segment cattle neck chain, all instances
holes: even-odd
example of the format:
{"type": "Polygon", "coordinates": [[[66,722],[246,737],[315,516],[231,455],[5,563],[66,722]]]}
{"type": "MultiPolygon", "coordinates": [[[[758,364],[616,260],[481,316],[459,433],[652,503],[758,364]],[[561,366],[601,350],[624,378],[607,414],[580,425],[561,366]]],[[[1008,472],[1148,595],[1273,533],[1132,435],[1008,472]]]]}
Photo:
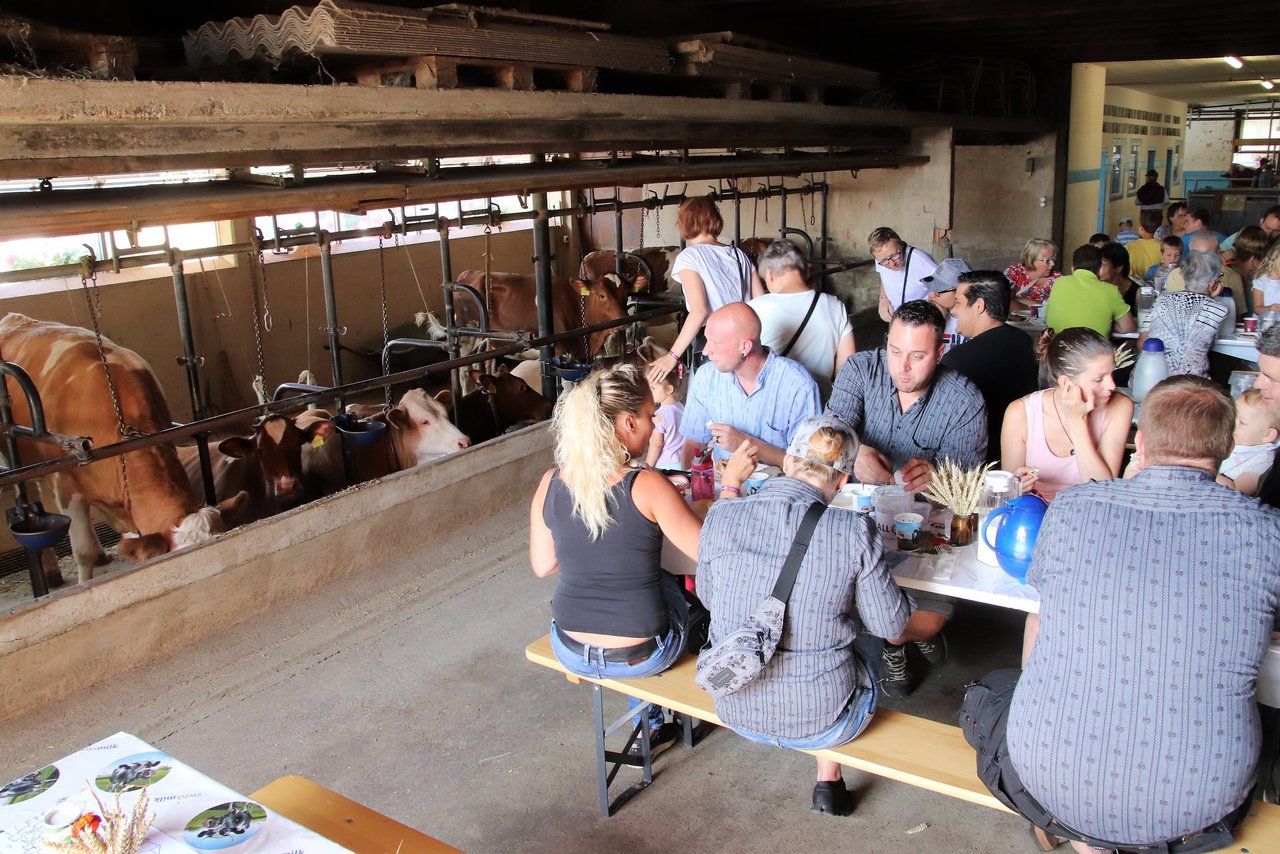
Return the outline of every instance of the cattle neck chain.
{"type": "MultiPolygon", "coordinates": [[[[586,328],[587,322],[585,315],[585,308],[588,297],[587,294],[580,293],[580,315],[582,327],[586,328]]],[[[589,339],[589,334],[584,333],[582,340],[584,349],[584,361],[590,364],[591,358],[589,339]]],[[[601,281],[602,287],[607,287],[608,283],[607,279],[601,281]]]]}
{"type": "MultiPolygon", "coordinates": [[[[388,349],[389,337],[389,328],[384,251],[384,237],[378,236],[378,254],[380,278],[379,283],[383,349],[382,347],[381,366],[384,377],[389,374],[389,353],[388,349]]],[[[384,389],[384,401],[388,408],[391,404],[391,391],[388,384],[384,389]]]]}
{"type": "Polygon", "coordinates": [[[487,316],[491,323],[492,317],[491,290],[491,269],[492,265],[491,254],[491,243],[492,225],[486,225],[483,232],[484,236],[484,258],[485,262],[484,279],[484,286],[485,308],[487,316]]]}
{"type": "MultiPolygon", "coordinates": [[[[260,247],[255,260],[250,254],[249,270],[251,278],[251,290],[253,325],[254,339],[257,361],[257,375],[262,379],[265,389],[265,365],[261,323],[260,280],[260,268],[264,268],[264,260],[260,247]]],[[[261,274],[265,274],[264,269],[261,274]]]]}
{"type": "MultiPolygon", "coordinates": [[[[88,278],[80,276],[88,312],[92,325],[99,356],[104,372],[108,389],[117,418],[118,436],[123,440],[143,435],[140,431],[128,424],[124,417],[117,389],[110,370],[100,326],[101,303],[95,275],[88,278]]],[[[121,453],[118,457],[122,480],[123,502],[127,513],[130,509],[131,503],[125,455],[121,453]]]]}

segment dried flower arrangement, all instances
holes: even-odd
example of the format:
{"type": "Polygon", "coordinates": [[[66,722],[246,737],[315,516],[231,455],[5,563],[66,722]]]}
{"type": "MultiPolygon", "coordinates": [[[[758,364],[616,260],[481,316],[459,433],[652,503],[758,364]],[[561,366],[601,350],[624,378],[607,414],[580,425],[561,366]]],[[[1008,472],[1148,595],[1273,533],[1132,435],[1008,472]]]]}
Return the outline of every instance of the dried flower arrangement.
{"type": "Polygon", "coordinates": [[[924,494],[928,500],[947,507],[957,516],[968,516],[977,512],[985,473],[993,467],[994,463],[971,469],[964,468],[948,458],[944,458],[936,467],[928,490],[924,494]]]}
{"type": "Polygon", "coordinates": [[[1115,347],[1115,367],[1117,370],[1129,367],[1136,361],[1136,357],[1127,343],[1122,343],[1115,347]]]}
{"type": "Polygon", "coordinates": [[[94,798],[98,806],[99,813],[86,812],[72,824],[69,841],[45,841],[42,849],[48,852],[66,852],[70,854],[137,854],[155,819],[154,813],[149,812],[149,797],[147,788],[143,788],[133,806],[127,813],[121,809],[120,794],[116,794],[112,810],[106,809],[95,792],[94,798]]]}

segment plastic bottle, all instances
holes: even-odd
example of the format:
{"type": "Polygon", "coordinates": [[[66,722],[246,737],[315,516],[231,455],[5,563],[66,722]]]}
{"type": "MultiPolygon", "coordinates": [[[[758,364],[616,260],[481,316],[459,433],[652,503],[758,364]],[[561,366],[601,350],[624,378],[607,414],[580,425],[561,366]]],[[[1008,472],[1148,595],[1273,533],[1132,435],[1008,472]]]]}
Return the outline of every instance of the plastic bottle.
{"type": "Polygon", "coordinates": [[[691,473],[691,496],[693,501],[704,500],[714,500],[715,496],[713,463],[711,448],[695,453],[692,464],[691,473]]]}
{"type": "Polygon", "coordinates": [[[1169,376],[1168,363],[1162,339],[1151,337],[1144,342],[1141,354],[1131,376],[1130,385],[1134,401],[1141,403],[1152,387],[1169,376]]]}
{"type": "Polygon", "coordinates": [[[1156,288],[1149,286],[1144,286],[1139,289],[1137,300],[1137,318],[1139,331],[1146,331],[1148,327],[1149,317],[1155,303],[1157,295],[1156,288]]]}

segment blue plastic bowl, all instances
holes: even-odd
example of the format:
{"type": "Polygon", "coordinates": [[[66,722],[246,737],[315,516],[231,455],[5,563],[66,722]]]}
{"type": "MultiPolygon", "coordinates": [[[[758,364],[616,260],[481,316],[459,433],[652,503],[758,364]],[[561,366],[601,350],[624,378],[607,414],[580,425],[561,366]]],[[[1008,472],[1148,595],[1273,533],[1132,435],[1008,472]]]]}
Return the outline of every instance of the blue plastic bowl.
{"type": "Polygon", "coordinates": [[[69,516],[53,513],[45,513],[38,516],[28,516],[20,521],[9,525],[10,530],[18,544],[25,549],[37,551],[52,547],[62,540],[66,535],[71,522],[69,516]]]}
{"type": "Polygon", "coordinates": [[[376,443],[379,439],[382,432],[386,427],[385,423],[378,421],[362,421],[345,414],[335,416],[334,421],[345,441],[355,446],[362,447],[376,443]]]}

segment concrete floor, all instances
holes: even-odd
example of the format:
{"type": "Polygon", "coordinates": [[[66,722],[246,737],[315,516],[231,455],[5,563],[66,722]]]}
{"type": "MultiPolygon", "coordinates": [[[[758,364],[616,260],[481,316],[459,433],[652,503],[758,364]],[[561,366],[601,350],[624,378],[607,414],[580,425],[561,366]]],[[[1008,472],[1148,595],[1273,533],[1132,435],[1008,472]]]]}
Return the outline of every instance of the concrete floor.
{"type": "MultiPolygon", "coordinates": [[[[49,708],[0,723],[0,781],[12,779],[118,730],[130,731],[244,793],[287,773],[299,773],[469,852],[624,852],[833,850],[852,845],[860,852],[1019,852],[1032,850],[1021,821],[1004,814],[846,769],[859,803],[854,815],[840,820],[808,812],[814,762],[803,754],[755,745],[720,729],[691,751],[679,746],[658,757],[655,783],[608,820],[597,814],[588,690],[524,660],[523,646],[546,631],[553,581],[535,579],[527,567],[527,508],[521,500],[472,527],[453,532],[375,573],[339,581],[291,604],[234,626],[215,642],[179,650],[107,686],[81,693],[49,708]]],[[[952,660],[897,709],[953,722],[965,682],[989,669],[1016,662],[1022,619],[1010,612],[974,606],[961,611],[950,629],[952,660]]],[[[606,713],[622,714],[624,702],[616,697],[606,713]]]]}

